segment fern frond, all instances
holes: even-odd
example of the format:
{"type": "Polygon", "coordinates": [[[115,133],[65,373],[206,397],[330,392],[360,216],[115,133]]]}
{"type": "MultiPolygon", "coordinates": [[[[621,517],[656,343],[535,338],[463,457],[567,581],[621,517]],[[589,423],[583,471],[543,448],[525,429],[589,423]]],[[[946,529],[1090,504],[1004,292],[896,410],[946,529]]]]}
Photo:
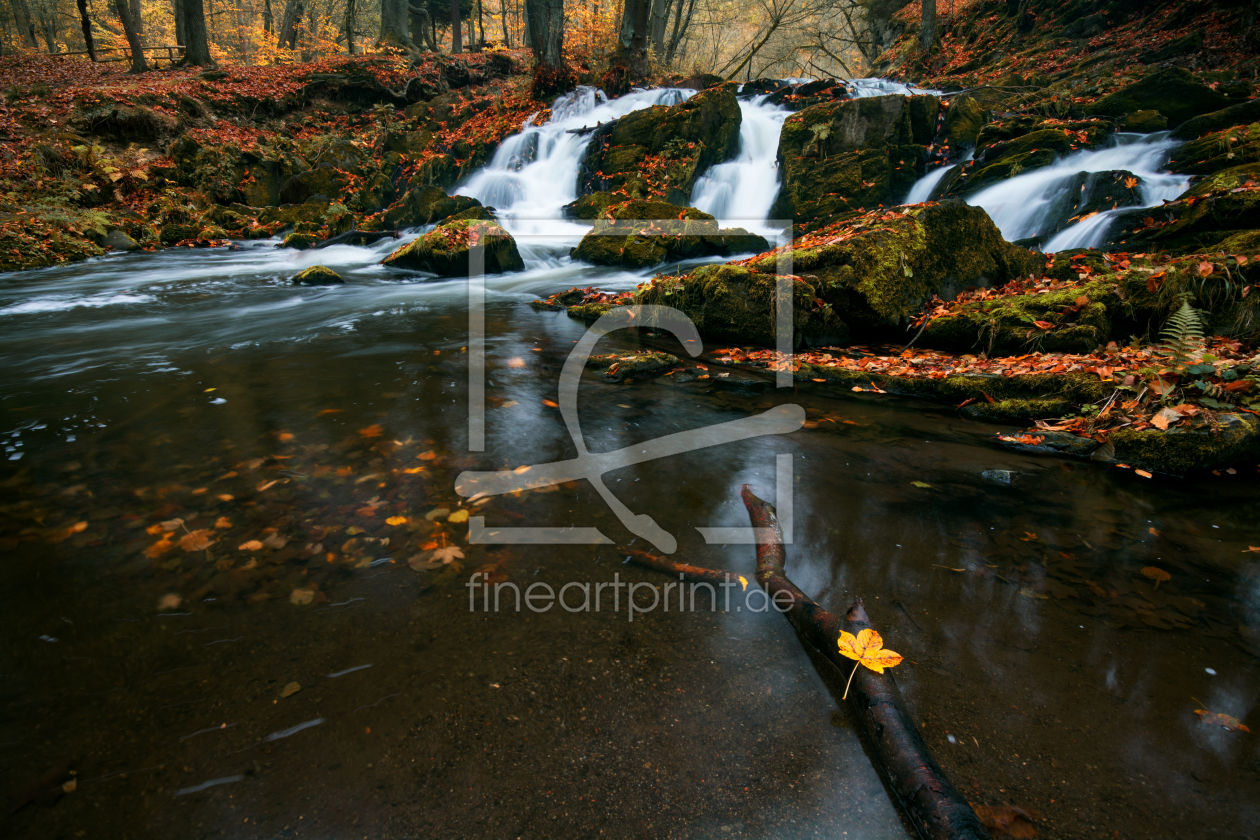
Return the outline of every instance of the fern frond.
{"type": "Polygon", "coordinates": [[[1201,353],[1205,342],[1204,323],[1200,312],[1190,305],[1188,297],[1183,294],[1181,306],[1169,319],[1161,333],[1162,345],[1172,358],[1172,364],[1179,368],[1186,366],[1193,358],[1201,353]]]}

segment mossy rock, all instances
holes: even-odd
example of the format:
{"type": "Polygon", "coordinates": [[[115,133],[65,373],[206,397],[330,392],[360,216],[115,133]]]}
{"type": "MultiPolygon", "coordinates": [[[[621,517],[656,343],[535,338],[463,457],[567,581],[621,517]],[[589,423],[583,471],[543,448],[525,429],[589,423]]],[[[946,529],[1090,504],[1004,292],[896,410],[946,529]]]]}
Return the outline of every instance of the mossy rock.
{"type": "Polygon", "coordinates": [[[1129,114],[1123,118],[1123,126],[1126,131],[1140,133],[1151,133],[1166,130],[1168,123],[1168,119],[1158,111],[1150,110],[1141,110],[1129,114]]]}
{"type": "Polygon", "coordinates": [[[1211,133],[1260,121],[1260,99],[1245,101],[1186,121],[1173,132],[1172,137],[1184,141],[1193,140],[1211,133]]]}
{"type": "Polygon", "coordinates": [[[1222,240],[1232,236],[1237,232],[1260,229],[1260,191],[1246,191],[1217,193],[1189,204],[1185,202],[1161,208],[1136,209],[1117,216],[1111,236],[1113,240],[1125,239],[1127,249],[1157,247],[1181,254],[1205,252],[1222,240]],[[1153,228],[1142,226],[1143,220],[1149,217],[1159,222],[1172,221],[1164,226],[1153,228]]]}
{"type": "Polygon", "coordinates": [[[306,250],[317,244],[321,240],[318,236],[308,233],[294,232],[287,235],[279,246],[285,248],[291,248],[297,250],[306,250]]]}
{"type": "Polygon", "coordinates": [[[74,112],[69,124],[78,132],[119,142],[151,143],[179,133],[182,129],[177,119],[163,112],[140,105],[112,105],[74,112]]]}
{"type": "Polygon", "coordinates": [[[195,239],[201,227],[187,224],[169,224],[162,227],[159,234],[159,240],[162,245],[171,245],[181,241],[195,239]]]}
{"type": "Polygon", "coordinates": [[[436,223],[455,217],[467,219],[476,218],[492,219],[488,212],[465,215],[471,210],[485,210],[477,199],[462,195],[448,196],[444,189],[434,184],[414,187],[377,217],[379,229],[407,228],[436,223]]]}
{"type": "Polygon", "coordinates": [[[1174,172],[1196,175],[1207,175],[1247,163],[1260,162],[1260,121],[1243,126],[1238,126],[1207,134],[1175,150],[1168,167],[1174,172]]]}
{"type": "Polygon", "coordinates": [[[630,354],[605,354],[589,357],[585,366],[599,373],[602,378],[608,381],[620,382],[626,379],[647,376],[660,375],[679,366],[680,362],[678,357],[665,352],[644,351],[630,354]]]}
{"type": "Polygon", "coordinates": [[[524,264],[513,238],[496,223],[477,220],[457,220],[442,223],[418,239],[399,248],[383,260],[383,265],[433,273],[444,277],[467,276],[470,270],[470,240],[482,242],[484,249],[484,271],[488,274],[523,270],[524,264]]]}
{"type": "Polygon", "coordinates": [[[1094,102],[1088,109],[1091,114],[1116,118],[1144,110],[1155,110],[1166,117],[1170,126],[1175,127],[1194,117],[1224,108],[1230,104],[1225,96],[1196,80],[1188,70],[1174,67],[1155,71],[1145,76],[1140,80],[1094,102]]]}
{"type": "Polygon", "coordinates": [[[693,208],[679,206],[656,200],[634,200],[608,206],[572,253],[574,259],[598,265],[612,265],[634,268],[650,267],[668,260],[678,260],[707,255],[767,250],[770,244],[763,238],[740,228],[720,230],[713,216],[693,208]]]}
{"type": "MultiPolygon", "coordinates": [[[[797,246],[791,254],[793,273],[803,279],[796,282],[794,324],[797,338],[815,346],[854,340],[905,340],[904,323],[933,293],[949,300],[965,287],[1000,284],[1040,269],[1044,257],[1005,242],[983,209],[954,202],[920,205],[897,212],[872,213],[831,226],[815,235],[826,244],[797,246]]],[[[704,334],[741,343],[775,345],[772,297],[779,256],[767,253],[741,266],[702,267],[680,278],[658,278],[638,293],[639,302],[673,305],[693,319],[704,334]]]]}
{"type": "Polygon", "coordinates": [[[312,202],[293,205],[289,204],[265,208],[259,211],[257,218],[260,224],[269,224],[275,222],[279,222],[290,225],[302,222],[315,222],[323,217],[329,206],[327,202],[312,202]]]}
{"type": "Polygon", "coordinates": [[[305,269],[292,277],[291,280],[294,285],[335,285],[344,283],[343,278],[330,268],[320,265],[316,265],[305,269]]]}
{"type": "Polygon", "coordinates": [[[287,204],[300,204],[308,201],[329,200],[338,196],[348,183],[347,177],[341,173],[349,170],[338,170],[329,162],[314,169],[299,173],[289,178],[280,188],[279,197],[280,201],[287,204]]]}
{"type": "Polygon", "coordinates": [[[599,191],[581,197],[562,208],[562,214],[566,219],[586,221],[593,221],[599,216],[610,206],[624,200],[608,191],[599,191]]]}
{"type": "Polygon", "coordinates": [[[801,364],[793,377],[798,380],[822,380],[844,388],[876,386],[889,393],[940,400],[955,405],[970,400],[992,406],[1005,405],[1004,409],[994,409],[993,416],[982,419],[1042,419],[1064,415],[1069,407],[1105,399],[1112,390],[1093,376],[1076,374],[1003,376],[988,374],[958,374],[942,379],[874,373],[857,369],[801,364]],[[1016,416],[1026,412],[1027,417],[1016,416]]]}
{"type": "Polygon", "coordinates": [[[981,129],[987,121],[987,111],[977,99],[967,94],[962,94],[951,99],[945,118],[943,129],[945,137],[951,151],[976,147],[981,129]]]}
{"type": "Polygon", "coordinates": [[[899,201],[918,178],[926,159],[926,144],[932,142],[939,102],[935,97],[884,96],[824,103],[804,109],[786,119],[780,137],[777,156],[783,183],[770,216],[805,223],[835,214],[899,201]]]}
{"type": "Polygon", "coordinates": [[[668,161],[669,186],[674,200],[685,199],[700,176],[713,165],[734,158],[739,152],[739,134],[742,117],[733,85],[727,84],[698,93],[682,103],[670,106],[659,105],[639,110],[599,127],[593,132],[579,174],[578,193],[583,196],[594,192],[621,189],[640,176],[641,164],[649,154],[665,157],[668,161]]]}
{"type": "Polygon", "coordinates": [[[1032,420],[1058,418],[1072,413],[1076,408],[1071,401],[1059,398],[1047,399],[1005,399],[992,402],[982,399],[969,404],[959,409],[962,415],[971,419],[993,422],[1026,422],[1032,420]]]}
{"type": "Polygon", "coordinates": [[[387,133],[384,143],[385,152],[395,152],[415,156],[425,151],[432,144],[433,132],[426,130],[416,131],[394,131],[387,133]]]}

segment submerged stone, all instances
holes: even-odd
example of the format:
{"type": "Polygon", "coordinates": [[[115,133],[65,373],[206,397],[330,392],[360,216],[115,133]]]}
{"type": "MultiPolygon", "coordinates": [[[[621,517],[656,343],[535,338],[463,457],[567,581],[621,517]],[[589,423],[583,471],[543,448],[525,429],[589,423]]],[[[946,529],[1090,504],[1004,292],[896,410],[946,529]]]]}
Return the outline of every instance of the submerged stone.
{"type": "Polygon", "coordinates": [[[121,230],[113,229],[106,234],[101,242],[102,245],[116,251],[129,251],[136,250],[140,247],[137,242],[121,230]]]}

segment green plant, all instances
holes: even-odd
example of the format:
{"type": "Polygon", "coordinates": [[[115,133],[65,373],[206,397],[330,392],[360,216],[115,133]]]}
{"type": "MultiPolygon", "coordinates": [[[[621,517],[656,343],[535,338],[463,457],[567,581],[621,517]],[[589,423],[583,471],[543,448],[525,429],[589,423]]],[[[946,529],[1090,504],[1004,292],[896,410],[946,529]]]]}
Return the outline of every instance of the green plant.
{"type": "Polygon", "coordinates": [[[1199,311],[1190,305],[1189,296],[1184,293],[1181,297],[1181,305],[1170,317],[1161,334],[1162,347],[1170,356],[1169,363],[1178,373],[1182,373],[1202,353],[1205,341],[1203,320],[1199,311]]]}

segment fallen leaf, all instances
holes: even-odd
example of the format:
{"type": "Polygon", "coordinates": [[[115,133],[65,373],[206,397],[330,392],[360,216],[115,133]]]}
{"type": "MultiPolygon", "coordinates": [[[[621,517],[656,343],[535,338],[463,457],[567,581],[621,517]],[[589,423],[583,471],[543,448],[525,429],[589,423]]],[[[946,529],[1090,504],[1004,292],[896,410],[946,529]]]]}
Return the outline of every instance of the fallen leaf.
{"type": "Polygon", "coordinates": [[[893,651],[883,649],[883,638],[873,629],[867,628],[860,631],[856,636],[843,630],[837,644],[841,655],[856,660],[854,670],[851,674],[842,699],[846,699],[848,688],[859,665],[864,665],[872,671],[882,674],[884,669],[896,666],[903,660],[902,656],[893,651]]]}
{"type": "Polygon", "coordinates": [[[263,492],[269,489],[276,484],[279,483],[279,479],[260,483],[255,489],[259,492],[263,492]]]}
{"type": "Polygon", "coordinates": [[[232,527],[232,523],[227,517],[221,516],[216,521],[214,527],[217,529],[227,529],[232,527]]]}
{"type": "Polygon", "coordinates": [[[542,404],[549,407],[558,407],[558,403],[549,399],[543,399],[542,404]]]}
{"type": "Polygon", "coordinates": [[[451,512],[449,508],[441,507],[433,509],[426,513],[425,518],[430,521],[436,520],[436,519],[448,516],[451,512]]]}
{"type": "Polygon", "coordinates": [[[1213,713],[1203,709],[1196,709],[1195,714],[1201,715],[1200,719],[1203,724],[1220,726],[1230,731],[1250,732],[1249,728],[1243,724],[1236,717],[1221,713],[1213,713]]]}
{"type": "Polygon", "coordinates": [[[163,611],[178,608],[182,602],[181,596],[174,593],[167,593],[160,597],[157,606],[158,611],[163,611]]]}
{"type": "Polygon", "coordinates": [[[216,541],[213,537],[213,531],[210,529],[200,529],[187,533],[178,541],[181,548],[188,552],[194,552],[206,549],[216,541]]]}
{"type": "Polygon", "coordinates": [[[238,546],[238,550],[245,551],[253,551],[262,550],[263,546],[262,542],[255,540],[250,540],[238,546]]]}
{"type": "Polygon", "coordinates": [[[447,546],[434,549],[430,556],[430,563],[439,562],[444,565],[449,563],[456,559],[462,559],[464,555],[461,549],[456,546],[447,546]]]}
{"type": "Polygon", "coordinates": [[[1032,824],[1033,816],[1023,809],[1009,805],[989,806],[972,804],[973,809],[985,827],[998,836],[1022,838],[1032,838],[1038,836],[1038,832],[1032,824]]]}
{"type": "Polygon", "coordinates": [[[933,486],[927,483],[920,481],[913,481],[910,483],[914,486],[921,488],[930,488],[933,486]]]}
{"type": "Polygon", "coordinates": [[[452,523],[462,523],[468,521],[469,517],[469,511],[462,509],[454,511],[447,520],[452,523]]]}
{"type": "Polygon", "coordinates": [[[1151,424],[1163,431],[1167,430],[1169,426],[1181,421],[1183,419],[1180,413],[1165,406],[1156,414],[1150,420],[1151,424]]]}
{"type": "Polygon", "coordinates": [[[278,550],[284,547],[287,543],[288,539],[277,533],[274,533],[263,539],[262,546],[274,550],[278,550]]]}
{"type": "Polygon", "coordinates": [[[1151,473],[1145,470],[1139,469],[1135,469],[1135,473],[1138,475],[1149,479],[1153,477],[1151,473]]]}
{"type": "Polygon", "coordinates": [[[522,368],[526,366],[524,359],[520,357],[515,357],[508,359],[507,364],[508,368],[522,368]]]}
{"type": "Polygon", "coordinates": [[[1171,579],[1171,575],[1167,572],[1161,569],[1154,567],[1146,567],[1141,570],[1141,574],[1155,582],[1154,588],[1157,589],[1160,583],[1171,579]]]}
{"type": "Polygon", "coordinates": [[[406,524],[408,520],[408,518],[404,516],[394,516],[386,519],[386,523],[392,526],[396,526],[406,524]]]}
{"type": "Polygon", "coordinates": [[[279,441],[285,442],[290,441],[294,439],[294,435],[289,432],[282,432],[277,435],[279,441]]]}
{"type": "Polygon", "coordinates": [[[295,605],[304,606],[311,604],[314,600],[315,596],[315,590],[295,588],[291,593],[290,598],[290,602],[295,605]]]}
{"type": "Polygon", "coordinates": [[[280,693],[280,698],[286,698],[300,691],[302,687],[298,682],[293,681],[284,686],[280,693]]]}
{"type": "Polygon", "coordinates": [[[156,559],[159,556],[172,548],[171,535],[168,534],[158,541],[145,549],[145,555],[152,559],[156,559]]]}
{"type": "Polygon", "coordinates": [[[373,424],[365,428],[358,430],[358,432],[361,436],[369,438],[381,436],[384,431],[383,427],[379,424],[373,424]]]}
{"type": "Polygon", "coordinates": [[[437,458],[436,452],[432,450],[427,451],[419,454],[416,457],[421,460],[433,460],[437,458]]]}
{"type": "Polygon", "coordinates": [[[184,520],[181,518],[176,518],[171,520],[165,521],[160,523],[162,530],[170,532],[178,529],[184,524],[184,520]]]}
{"type": "Polygon", "coordinates": [[[231,501],[235,498],[232,494],[228,494],[219,494],[217,497],[219,500],[225,502],[231,501]]]}

